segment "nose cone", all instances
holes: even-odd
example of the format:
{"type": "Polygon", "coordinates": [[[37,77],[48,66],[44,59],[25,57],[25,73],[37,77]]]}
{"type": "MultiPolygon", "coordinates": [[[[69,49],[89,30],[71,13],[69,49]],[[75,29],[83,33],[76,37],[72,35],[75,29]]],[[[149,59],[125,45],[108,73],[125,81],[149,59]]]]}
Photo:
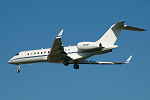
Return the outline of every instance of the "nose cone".
{"type": "Polygon", "coordinates": [[[7,62],[10,64],[12,63],[11,59],[7,62]]]}
{"type": "Polygon", "coordinates": [[[19,60],[21,59],[18,60],[16,56],[12,57],[8,62],[10,64],[19,64],[19,60]]]}
{"type": "Polygon", "coordinates": [[[10,64],[14,64],[13,60],[11,59],[7,62],[10,64]]]}

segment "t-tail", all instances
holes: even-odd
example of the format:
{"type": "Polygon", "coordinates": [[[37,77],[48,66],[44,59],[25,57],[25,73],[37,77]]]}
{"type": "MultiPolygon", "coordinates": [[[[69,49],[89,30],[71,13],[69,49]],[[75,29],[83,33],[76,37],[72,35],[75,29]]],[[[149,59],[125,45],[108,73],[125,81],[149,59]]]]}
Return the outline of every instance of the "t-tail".
{"type": "Polygon", "coordinates": [[[138,31],[146,31],[146,30],[139,28],[129,26],[125,25],[124,26],[124,21],[120,21],[110,27],[108,31],[97,41],[95,42],[101,43],[102,46],[105,47],[113,46],[117,39],[121,31],[123,30],[138,31]]]}

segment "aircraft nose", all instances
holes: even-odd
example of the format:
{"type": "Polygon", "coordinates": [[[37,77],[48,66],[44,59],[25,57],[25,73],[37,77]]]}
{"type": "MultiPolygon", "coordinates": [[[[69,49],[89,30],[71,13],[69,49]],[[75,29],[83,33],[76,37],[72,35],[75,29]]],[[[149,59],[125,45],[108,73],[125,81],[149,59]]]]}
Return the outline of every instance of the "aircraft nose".
{"type": "Polygon", "coordinates": [[[10,64],[11,62],[9,59],[8,63],[10,64]]]}
{"type": "Polygon", "coordinates": [[[7,62],[10,64],[12,64],[12,60],[11,59],[7,62]]]}

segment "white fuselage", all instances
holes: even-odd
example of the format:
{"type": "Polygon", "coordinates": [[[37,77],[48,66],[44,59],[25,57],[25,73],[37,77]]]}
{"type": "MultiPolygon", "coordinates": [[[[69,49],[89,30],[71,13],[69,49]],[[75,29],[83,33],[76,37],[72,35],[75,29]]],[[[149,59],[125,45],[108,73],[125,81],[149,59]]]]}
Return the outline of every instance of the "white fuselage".
{"type": "MultiPolygon", "coordinates": [[[[34,50],[24,51],[20,52],[13,57],[8,61],[8,63],[13,64],[19,65],[20,64],[26,64],[31,63],[44,62],[59,63],[63,63],[64,61],[65,60],[55,62],[51,61],[49,61],[47,60],[48,54],[49,54],[51,49],[49,48],[47,49],[42,49],[34,50]]],[[[107,53],[111,51],[111,50],[116,48],[117,47],[110,48],[98,49],[83,51],[78,49],[77,46],[66,46],[68,47],[64,47],[64,51],[68,54],[66,55],[73,59],[73,60],[69,61],[69,63],[73,63],[74,60],[78,59],[80,61],[81,61],[94,55],[97,55],[107,53]]]]}

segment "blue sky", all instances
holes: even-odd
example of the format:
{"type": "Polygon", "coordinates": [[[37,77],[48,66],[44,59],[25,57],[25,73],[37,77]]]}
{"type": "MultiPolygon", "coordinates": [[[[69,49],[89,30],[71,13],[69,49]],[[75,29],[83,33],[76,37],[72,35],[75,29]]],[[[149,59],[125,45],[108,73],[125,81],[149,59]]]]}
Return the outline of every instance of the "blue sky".
{"type": "Polygon", "coordinates": [[[112,100],[150,100],[150,68],[149,64],[150,38],[149,30],[150,24],[150,13],[149,0],[137,0],[139,1],[131,0],[84,0],[0,0],[0,32],[1,36],[0,43],[1,58],[0,69],[0,99],[3,100],[51,100],[112,100]],[[62,64],[42,63],[28,65],[21,65],[21,73],[16,73],[16,66],[7,63],[10,58],[20,51],[44,48],[50,48],[55,38],[62,28],[64,31],[62,41],[64,46],[75,45],[79,42],[86,41],[96,41],[106,32],[111,25],[123,19],[127,25],[143,28],[149,31],[144,32],[122,31],[116,43],[119,47],[112,52],[104,55],[100,55],[89,58],[90,60],[105,61],[125,61],[132,54],[133,58],[129,64],[123,65],[85,65],[80,65],[80,70],[74,70],[72,64],[66,67],[62,64]]]}

